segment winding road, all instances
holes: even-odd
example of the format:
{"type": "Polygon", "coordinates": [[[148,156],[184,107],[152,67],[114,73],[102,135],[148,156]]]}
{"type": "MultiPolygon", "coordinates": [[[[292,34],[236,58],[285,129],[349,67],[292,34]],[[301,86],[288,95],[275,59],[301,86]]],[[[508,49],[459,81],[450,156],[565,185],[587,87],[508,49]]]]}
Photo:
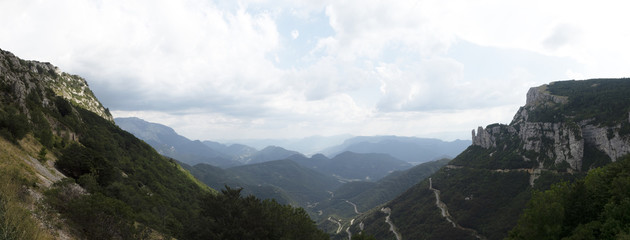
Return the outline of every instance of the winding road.
{"type": "Polygon", "coordinates": [[[383,208],[382,207],[381,212],[388,214],[385,219],[385,222],[389,224],[390,225],[390,229],[389,230],[395,235],[397,240],[402,240],[402,237],[395,226],[391,220],[391,209],[387,207],[388,208],[383,208]]]}
{"type": "Polygon", "coordinates": [[[466,231],[470,233],[477,238],[485,240],[486,239],[485,237],[480,235],[476,230],[468,228],[463,227],[454,221],[452,217],[448,211],[448,208],[446,204],[440,200],[440,190],[434,189],[432,186],[432,180],[433,179],[429,178],[429,189],[433,191],[436,198],[436,203],[437,207],[441,210],[441,215],[456,228],[466,231]]]}
{"type": "Polygon", "coordinates": [[[341,222],[336,220],[331,217],[330,216],[327,220],[337,224],[338,226],[338,230],[337,228],[336,234],[339,234],[342,230],[342,226],[341,222]]]}
{"type": "Polygon", "coordinates": [[[345,200],[346,203],[351,204],[354,208],[355,213],[357,214],[361,214],[362,213],[358,211],[356,204],[353,203],[347,200],[345,200]]]}

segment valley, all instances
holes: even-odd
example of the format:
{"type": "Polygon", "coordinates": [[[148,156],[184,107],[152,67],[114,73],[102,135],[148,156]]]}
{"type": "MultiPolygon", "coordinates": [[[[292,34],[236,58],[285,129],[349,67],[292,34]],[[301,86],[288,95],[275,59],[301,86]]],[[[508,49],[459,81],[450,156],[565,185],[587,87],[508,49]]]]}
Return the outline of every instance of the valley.
{"type": "MultiPolygon", "coordinates": [[[[303,154],[277,146],[268,146],[260,150],[240,144],[225,145],[217,142],[203,141],[207,148],[203,151],[188,151],[187,149],[202,149],[197,147],[201,141],[193,141],[179,135],[169,127],[135,118],[122,119],[116,118],[118,124],[153,146],[162,154],[179,160],[182,150],[199,155],[179,163],[195,177],[214,189],[221,189],[225,186],[242,187],[244,194],[252,194],[263,199],[274,199],[281,203],[302,207],[318,222],[327,222],[331,216],[346,221],[361,213],[360,209],[369,209],[384,203],[447,163],[448,159],[427,162],[414,166],[410,163],[395,158],[385,152],[388,147],[380,147],[371,152],[357,153],[349,151],[344,151],[330,158],[322,154],[315,154],[309,157],[303,154]],[[238,164],[216,165],[216,159],[207,158],[206,162],[199,162],[208,151],[225,160],[238,164]],[[240,149],[231,153],[225,149],[240,149]]],[[[363,137],[350,138],[343,144],[332,149],[345,149],[368,141],[375,146],[381,143],[389,147],[396,142],[405,142],[396,150],[412,152],[420,146],[430,146],[441,145],[430,152],[431,156],[446,156],[457,152],[467,141],[444,142],[433,139],[406,138],[391,136],[363,137]]],[[[420,154],[416,159],[407,159],[414,162],[423,161],[424,155],[420,154]]]]}

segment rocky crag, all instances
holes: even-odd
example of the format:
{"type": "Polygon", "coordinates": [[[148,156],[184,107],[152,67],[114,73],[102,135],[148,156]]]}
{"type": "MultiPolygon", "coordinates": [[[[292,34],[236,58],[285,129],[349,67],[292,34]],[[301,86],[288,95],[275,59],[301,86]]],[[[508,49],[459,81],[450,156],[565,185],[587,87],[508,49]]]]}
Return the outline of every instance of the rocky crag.
{"type": "MultiPolygon", "coordinates": [[[[34,90],[43,91],[47,88],[53,89],[55,95],[60,96],[79,107],[93,112],[113,123],[113,118],[108,109],[101,104],[89,88],[86,80],[79,76],[61,72],[59,68],[49,63],[23,60],[17,57],[11,53],[0,49],[0,86],[4,89],[10,89],[16,94],[15,98],[24,111],[27,109],[26,104],[29,93],[34,90]]],[[[51,99],[43,99],[44,108],[51,103],[51,99]]]]}
{"type": "MultiPolygon", "coordinates": [[[[497,139],[512,139],[517,138],[520,142],[520,151],[524,161],[533,161],[537,163],[533,168],[542,169],[554,169],[572,172],[585,171],[596,166],[584,164],[585,147],[591,147],[606,154],[611,162],[626,154],[630,153],[630,138],[627,134],[627,124],[630,124],[630,112],[622,112],[617,114],[628,116],[624,121],[609,123],[599,121],[595,118],[582,119],[577,115],[568,115],[562,110],[569,102],[569,97],[551,94],[548,84],[541,86],[532,88],[528,91],[526,105],[520,108],[509,125],[497,124],[491,125],[486,128],[479,127],[476,132],[472,131],[473,145],[487,149],[501,147],[501,142],[497,139]],[[537,116],[550,109],[557,109],[557,114],[552,118],[542,118],[537,116]],[[531,160],[528,156],[534,156],[531,160]]],[[[593,83],[590,88],[599,88],[599,84],[593,83]]]]}

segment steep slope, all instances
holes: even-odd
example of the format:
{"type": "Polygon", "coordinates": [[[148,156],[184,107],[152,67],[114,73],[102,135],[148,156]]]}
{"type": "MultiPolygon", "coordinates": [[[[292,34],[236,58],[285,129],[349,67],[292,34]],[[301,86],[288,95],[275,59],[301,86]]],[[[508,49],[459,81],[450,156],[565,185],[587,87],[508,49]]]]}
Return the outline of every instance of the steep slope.
{"type": "MultiPolygon", "coordinates": [[[[280,205],[273,201],[261,201],[253,197],[241,198],[240,191],[231,189],[218,193],[199,182],[172,160],[160,155],[147,144],[113,124],[110,118],[99,116],[99,111],[84,101],[74,101],[74,97],[56,93],[49,81],[65,81],[64,75],[36,66],[53,66],[32,61],[24,61],[5,51],[0,50],[0,139],[0,144],[11,144],[0,152],[0,180],[0,226],[10,226],[10,238],[21,239],[47,239],[45,235],[24,236],[22,229],[29,231],[48,227],[55,237],[66,238],[67,234],[76,239],[119,239],[168,238],[173,236],[179,239],[243,239],[256,237],[261,239],[288,238],[324,239],[328,237],[318,230],[303,210],[280,205]],[[52,160],[55,167],[68,178],[47,167],[53,165],[52,160]],[[17,218],[22,219],[20,223],[11,222],[17,218]]],[[[90,92],[86,84],[83,93],[90,92]]],[[[73,89],[66,89],[70,92],[78,92],[73,89]]]]}
{"type": "Polygon", "coordinates": [[[347,151],[358,153],[379,153],[388,154],[394,157],[407,162],[416,164],[446,157],[451,158],[455,157],[472,143],[468,140],[458,140],[447,142],[438,139],[392,136],[361,136],[348,139],[343,144],[323,150],[323,153],[329,156],[334,156],[347,151]]]}
{"type": "Polygon", "coordinates": [[[261,199],[273,199],[282,204],[290,204],[296,206],[303,206],[299,203],[283,190],[280,187],[268,184],[264,181],[260,183],[251,183],[237,177],[236,175],[225,169],[206,164],[199,164],[192,166],[182,163],[181,162],[182,167],[190,171],[193,176],[212,188],[217,189],[223,189],[227,186],[233,188],[242,188],[241,193],[246,196],[251,195],[255,196],[261,199]]]}
{"type": "Polygon", "coordinates": [[[375,182],[368,182],[358,181],[346,183],[338,188],[332,193],[332,197],[318,205],[315,209],[317,211],[322,211],[323,218],[327,218],[328,216],[332,216],[338,219],[349,219],[355,217],[360,213],[366,211],[393,199],[412,186],[426,178],[448,163],[451,159],[441,159],[443,160],[433,161],[417,165],[407,170],[394,172],[375,182]]]}
{"type": "Polygon", "coordinates": [[[178,134],[171,128],[161,124],[147,122],[141,119],[140,118],[115,118],[116,124],[124,130],[129,132],[146,142],[154,148],[161,154],[192,165],[199,163],[204,163],[222,167],[228,167],[240,165],[241,163],[231,160],[232,157],[212,149],[200,141],[192,141],[178,134]]]}
{"type": "MultiPolygon", "coordinates": [[[[509,230],[515,226],[519,215],[530,197],[532,189],[547,189],[553,182],[582,177],[584,171],[615,161],[630,151],[630,79],[596,79],[594,80],[557,82],[530,89],[527,95],[527,103],[517,113],[509,125],[493,124],[473,132],[473,144],[442,169],[426,180],[416,185],[386,205],[391,211],[391,219],[405,239],[478,238],[472,233],[477,232],[480,238],[499,239],[506,237],[509,230]]],[[[385,215],[374,210],[356,221],[364,221],[366,232],[375,234],[379,239],[393,239],[393,235],[382,222],[385,215]]],[[[359,230],[357,226],[352,226],[353,232],[359,230]]]]}

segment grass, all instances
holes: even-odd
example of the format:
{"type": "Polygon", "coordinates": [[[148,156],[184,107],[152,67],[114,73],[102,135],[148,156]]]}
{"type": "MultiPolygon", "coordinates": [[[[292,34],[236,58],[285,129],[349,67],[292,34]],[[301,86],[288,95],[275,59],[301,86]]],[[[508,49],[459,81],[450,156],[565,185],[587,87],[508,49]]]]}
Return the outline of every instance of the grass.
{"type": "Polygon", "coordinates": [[[37,180],[34,176],[32,168],[21,159],[28,154],[28,149],[23,149],[9,142],[0,137],[0,239],[7,240],[17,239],[21,240],[38,239],[55,239],[46,230],[41,227],[37,220],[35,220],[33,213],[30,209],[36,204],[30,195],[26,190],[27,187],[33,188],[36,184],[37,180]]]}

